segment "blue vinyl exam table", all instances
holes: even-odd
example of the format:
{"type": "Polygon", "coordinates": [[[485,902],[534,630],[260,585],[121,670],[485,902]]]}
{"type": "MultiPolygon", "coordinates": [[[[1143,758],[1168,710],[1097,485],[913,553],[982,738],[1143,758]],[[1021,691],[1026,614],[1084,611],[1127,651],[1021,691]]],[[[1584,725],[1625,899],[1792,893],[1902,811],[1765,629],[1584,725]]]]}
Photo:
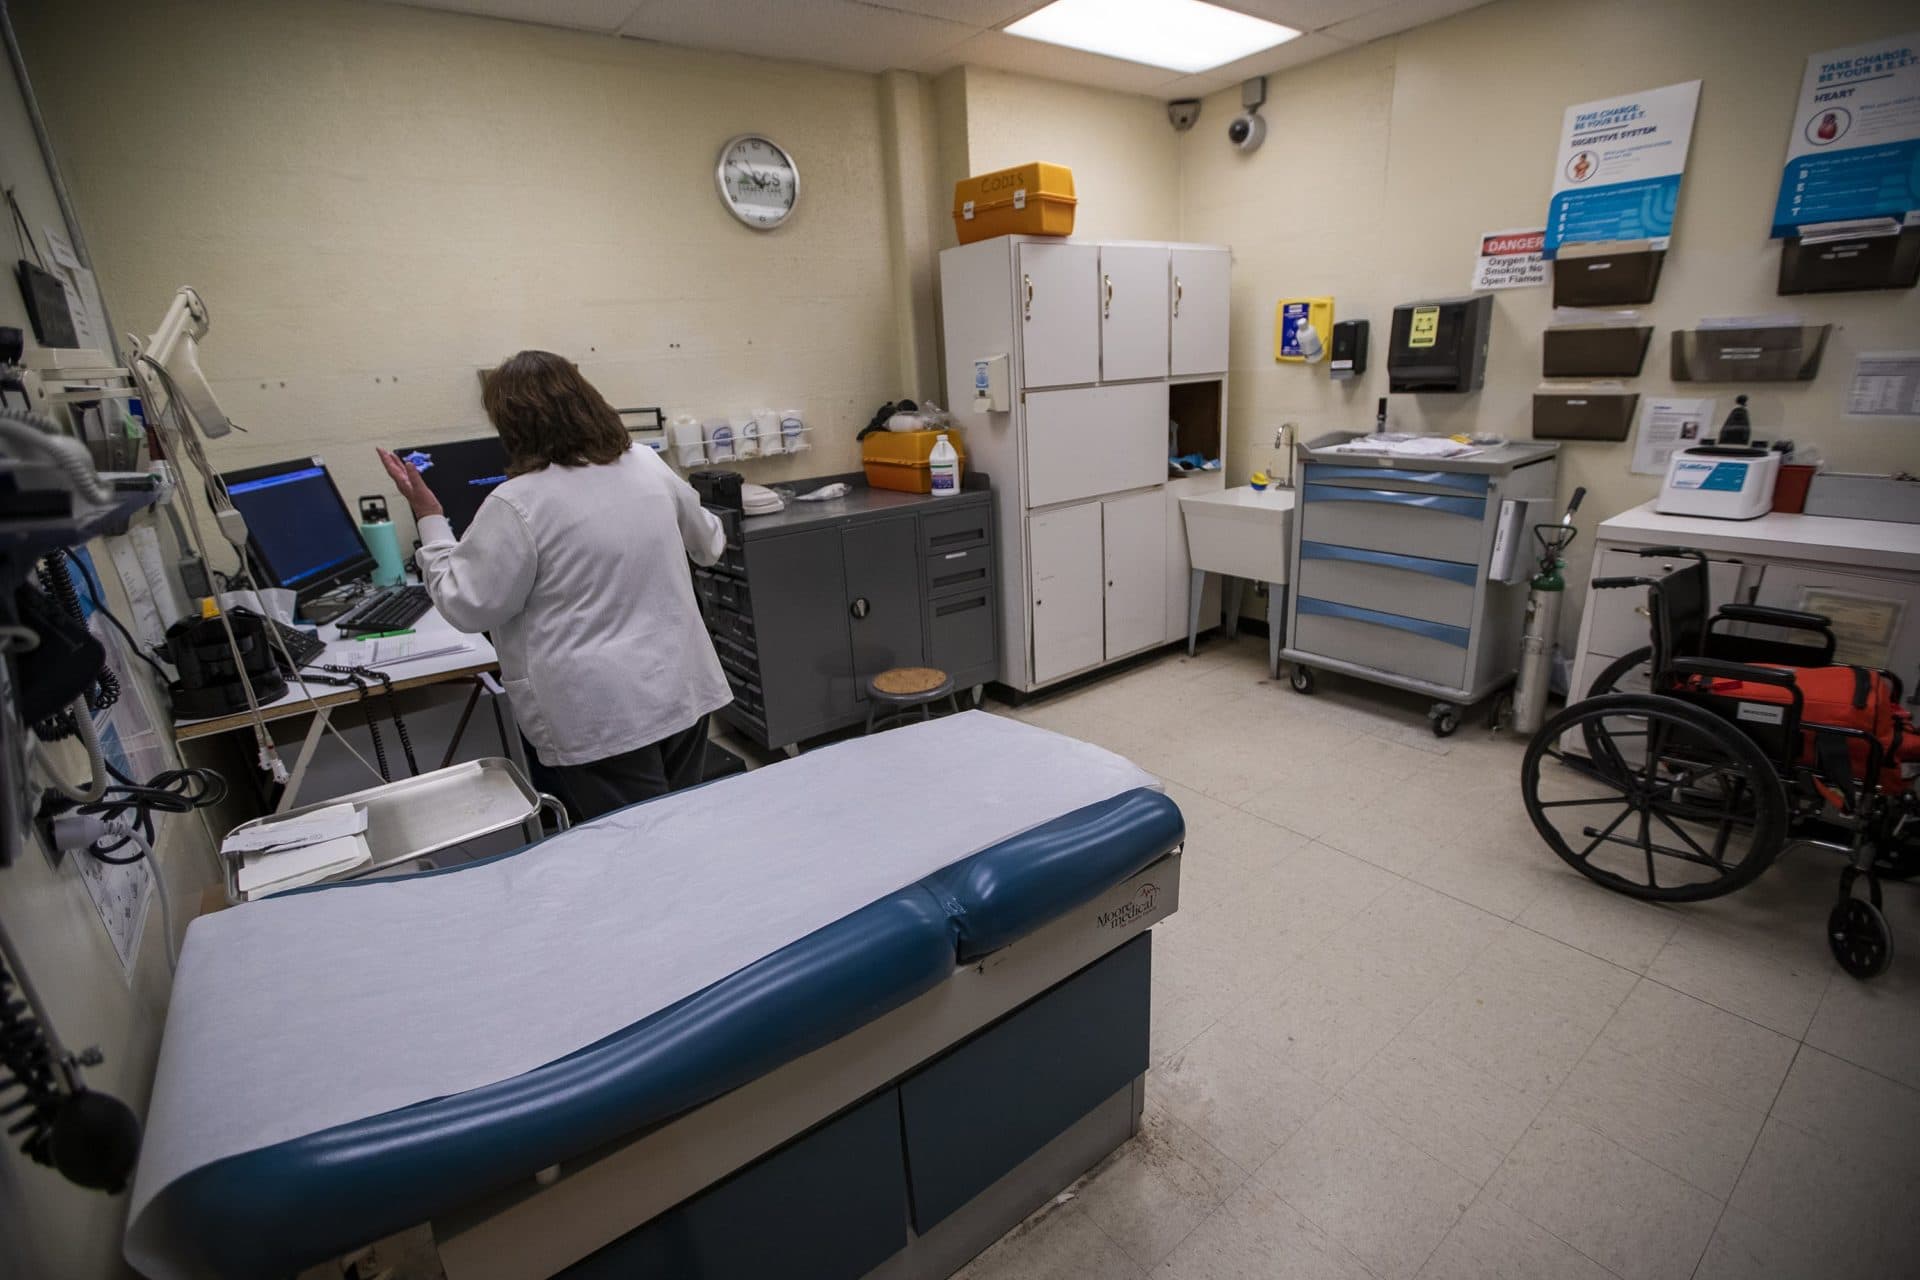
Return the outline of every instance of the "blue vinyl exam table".
{"type": "Polygon", "coordinates": [[[129,1216],[127,1258],[153,1278],[287,1276],[397,1231],[428,1222],[449,1279],[561,1276],[892,1278],[946,1276],[1128,1138],[1137,1129],[1148,1050],[1150,927],[1177,909],[1182,817],[1147,774],[1103,750],[999,717],[970,713],[856,741],[620,812],[501,858],[443,871],[301,891],[202,917],[189,931],[173,993],[129,1216]]]}

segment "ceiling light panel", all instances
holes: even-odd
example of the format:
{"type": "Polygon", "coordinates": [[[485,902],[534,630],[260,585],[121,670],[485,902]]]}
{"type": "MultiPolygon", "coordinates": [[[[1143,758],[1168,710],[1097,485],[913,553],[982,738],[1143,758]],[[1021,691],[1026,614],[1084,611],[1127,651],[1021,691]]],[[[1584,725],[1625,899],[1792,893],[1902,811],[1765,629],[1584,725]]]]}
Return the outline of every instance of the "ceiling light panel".
{"type": "Polygon", "coordinates": [[[1185,73],[1196,73],[1229,63],[1287,42],[1301,34],[1298,30],[1197,0],[1057,0],[1004,28],[1010,35],[1185,73]]]}

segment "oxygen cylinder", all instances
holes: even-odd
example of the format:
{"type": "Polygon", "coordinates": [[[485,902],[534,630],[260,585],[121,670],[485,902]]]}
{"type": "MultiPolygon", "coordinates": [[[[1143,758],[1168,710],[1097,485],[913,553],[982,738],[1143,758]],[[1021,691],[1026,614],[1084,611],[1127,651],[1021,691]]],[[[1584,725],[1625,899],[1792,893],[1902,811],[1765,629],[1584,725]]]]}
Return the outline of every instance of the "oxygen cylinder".
{"type": "Polygon", "coordinates": [[[1540,728],[1546,717],[1552,658],[1558,631],[1558,620],[1564,593],[1564,579],[1557,564],[1553,569],[1533,578],[1527,605],[1526,618],[1513,705],[1513,725],[1517,733],[1530,735],[1540,728]]]}

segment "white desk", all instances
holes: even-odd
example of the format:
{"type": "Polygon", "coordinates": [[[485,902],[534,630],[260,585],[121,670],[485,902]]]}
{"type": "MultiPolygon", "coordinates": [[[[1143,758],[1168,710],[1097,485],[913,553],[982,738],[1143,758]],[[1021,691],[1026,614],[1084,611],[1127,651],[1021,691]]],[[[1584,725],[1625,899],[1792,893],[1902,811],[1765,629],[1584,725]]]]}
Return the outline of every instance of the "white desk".
{"type": "Polygon", "coordinates": [[[1277,677],[1285,614],[1284,603],[1290,556],[1289,538],[1297,495],[1292,489],[1255,490],[1249,485],[1218,492],[1180,497],[1191,564],[1188,651],[1193,654],[1205,575],[1210,572],[1222,575],[1232,584],[1227,592],[1224,631],[1231,637],[1237,629],[1241,595],[1247,580],[1268,583],[1269,673],[1277,677]]]}
{"type": "MultiPolygon", "coordinates": [[[[1920,696],[1920,546],[1920,525],[1797,514],[1768,514],[1746,522],[1660,514],[1650,501],[1599,524],[1590,576],[1659,576],[1675,563],[1640,558],[1640,547],[1671,546],[1695,549],[1707,555],[1713,607],[1736,601],[1832,613],[1842,640],[1841,661],[1851,657],[1864,621],[1884,622],[1884,635],[1869,641],[1855,660],[1892,669],[1908,690],[1909,701],[1920,696]]],[[[1582,696],[1604,665],[1649,642],[1644,590],[1588,592],[1572,681],[1572,689],[1582,696]]]]}
{"type": "MultiPolygon", "coordinates": [[[[384,665],[395,692],[437,684],[473,679],[498,671],[497,654],[485,637],[460,633],[432,608],[412,625],[414,646],[424,652],[459,642],[465,649],[436,656],[384,665]]],[[[302,716],[312,716],[276,811],[294,807],[305,774],[335,708],[362,701],[359,690],[309,682],[290,676],[286,694],[260,708],[259,720],[271,722],[302,716]]],[[[177,743],[255,726],[255,714],[244,711],[218,717],[177,721],[173,730],[177,743]]],[[[308,669],[345,661],[357,642],[340,638],[336,627],[328,623],[317,630],[329,647],[308,669]]],[[[527,765],[507,698],[496,695],[505,721],[508,752],[524,773],[527,765]]]]}

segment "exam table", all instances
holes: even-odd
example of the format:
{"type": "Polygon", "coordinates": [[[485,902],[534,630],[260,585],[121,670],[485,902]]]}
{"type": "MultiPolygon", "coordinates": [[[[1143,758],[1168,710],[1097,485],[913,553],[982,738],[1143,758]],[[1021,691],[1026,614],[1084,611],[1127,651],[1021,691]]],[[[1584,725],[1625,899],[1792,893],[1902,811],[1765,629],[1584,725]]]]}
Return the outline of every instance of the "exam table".
{"type": "Polygon", "coordinates": [[[1125,1140],[1137,1129],[1147,1057],[1151,927],[1177,908],[1182,816],[1146,773],[1101,749],[977,711],[856,741],[625,810],[499,859],[416,876],[298,891],[196,920],[182,952],[129,1219],[127,1258],[152,1277],[289,1275],[403,1228],[429,1223],[449,1278],[551,1276],[945,1277],[1125,1140]]]}

